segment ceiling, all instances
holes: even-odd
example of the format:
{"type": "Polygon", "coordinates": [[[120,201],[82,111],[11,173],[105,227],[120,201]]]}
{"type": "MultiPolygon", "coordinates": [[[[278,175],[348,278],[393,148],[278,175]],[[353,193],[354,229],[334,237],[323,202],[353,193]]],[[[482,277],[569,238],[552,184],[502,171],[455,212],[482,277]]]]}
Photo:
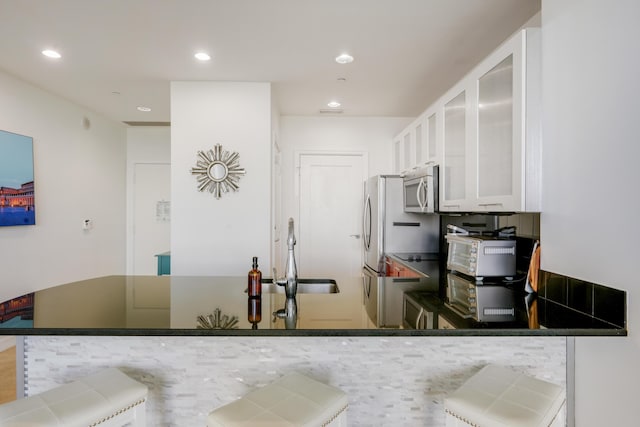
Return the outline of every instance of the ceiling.
{"type": "Polygon", "coordinates": [[[170,122],[170,81],[249,81],[272,82],[275,102],[282,115],[318,115],[333,100],[340,101],[344,116],[416,116],[504,40],[540,10],[540,0],[107,0],[0,0],[0,69],[19,78],[117,121],[130,122],[170,122]],[[333,59],[344,51],[354,56],[353,63],[341,65],[333,59]],[[63,57],[54,61],[42,55],[42,49],[56,49],[63,57]],[[198,62],[193,55],[198,51],[207,51],[213,58],[207,62],[198,62]],[[137,111],[138,105],[152,108],[149,112],[137,111]]]}

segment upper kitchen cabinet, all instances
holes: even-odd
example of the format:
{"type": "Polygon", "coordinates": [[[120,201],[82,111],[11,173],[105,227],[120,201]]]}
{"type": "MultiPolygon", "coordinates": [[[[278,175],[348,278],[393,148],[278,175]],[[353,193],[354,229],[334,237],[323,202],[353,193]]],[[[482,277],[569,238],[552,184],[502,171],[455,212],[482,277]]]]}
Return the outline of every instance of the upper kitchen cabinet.
{"type": "Polygon", "coordinates": [[[437,133],[438,126],[437,124],[438,114],[434,111],[427,111],[426,115],[426,137],[424,143],[427,149],[427,155],[428,161],[437,163],[438,165],[440,162],[440,151],[438,148],[437,140],[438,142],[437,133]]]}
{"type": "Polygon", "coordinates": [[[538,29],[521,30],[481,63],[473,73],[474,97],[473,115],[478,127],[469,144],[474,153],[476,171],[472,197],[473,211],[506,212],[540,212],[540,158],[541,152],[540,119],[540,33],[538,29]]]}
{"type": "Polygon", "coordinates": [[[415,157],[415,136],[413,128],[407,128],[398,136],[394,139],[393,146],[393,161],[394,163],[393,172],[398,174],[412,167],[413,158],[415,157]]]}
{"type": "Polygon", "coordinates": [[[402,173],[423,166],[428,163],[435,161],[436,151],[436,125],[435,120],[436,116],[434,112],[430,117],[424,114],[419,117],[408,126],[394,139],[393,145],[394,173],[402,173]]]}
{"type": "Polygon", "coordinates": [[[469,98],[469,89],[460,83],[444,97],[443,117],[444,116],[442,143],[443,155],[440,171],[440,211],[464,211],[469,210],[469,178],[470,174],[469,161],[470,151],[468,145],[470,129],[469,98]]]}
{"type": "Polygon", "coordinates": [[[526,29],[518,32],[489,56],[443,97],[444,111],[443,157],[440,180],[440,210],[450,212],[540,212],[540,35],[538,29],[526,29]]]}
{"type": "Polygon", "coordinates": [[[424,112],[421,116],[394,139],[395,172],[402,172],[431,161],[440,165],[439,190],[441,212],[540,212],[540,156],[541,152],[540,129],[540,52],[540,30],[535,27],[519,31],[499,47],[424,112]]]}
{"type": "Polygon", "coordinates": [[[404,129],[394,140],[393,147],[394,173],[402,173],[413,168],[415,166],[416,158],[421,155],[422,149],[422,125],[420,119],[418,119],[404,129]]]}

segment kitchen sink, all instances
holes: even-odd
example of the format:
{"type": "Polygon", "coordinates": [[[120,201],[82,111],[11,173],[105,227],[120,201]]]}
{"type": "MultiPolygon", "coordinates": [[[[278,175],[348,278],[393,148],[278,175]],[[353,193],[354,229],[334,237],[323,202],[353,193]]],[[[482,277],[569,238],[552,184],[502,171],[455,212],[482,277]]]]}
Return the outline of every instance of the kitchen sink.
{"type": "MultiPolygon", "coordinates": [[[[336,281],[332,279],[312,279],[298,278],[297,290],[297,294],[334,294],[340,292],[336,281]]],[[[272,293],[285,294],[285,287],[274,284],[271,278],[262,278],[262,293],[272,293]]]]}

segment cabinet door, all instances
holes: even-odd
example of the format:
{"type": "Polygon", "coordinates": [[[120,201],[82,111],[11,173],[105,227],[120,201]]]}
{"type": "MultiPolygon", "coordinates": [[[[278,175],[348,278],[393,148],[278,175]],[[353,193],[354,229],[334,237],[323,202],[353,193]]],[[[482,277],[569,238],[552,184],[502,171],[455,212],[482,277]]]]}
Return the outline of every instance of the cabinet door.
{"type": "Polygon", "coordinates": [[[496,64],[478,79],[478,100],[477,104],[478,118],[477,153],[477,182],[475,200],[477,209],[487,211],[518,211],[520,198],[521,153],[522,139],[521,131],[522,111],[520,106],[522,101],[521,81],[515,77],[523,71],[517,63],[518,53],[511,50],[496,58],[496,64]]]}
{"type": "Polygon", "coordinates": [[[436,116],[435,112],[427,118],[426,126],[427,128],[427,136],[426,138],[427,142],[427,146],[428,160],[437,162],[438,157],[437,142],[437,136],[436,129],[437,131],[436,116]]]}
{"type": "Polygon", "coordinates": [[[403,154],[402,171],[407,171],[413,167],[413,160],[412,155],[413,147],[413,143],[411,131],[409,129],[403,136],[403,154]]]}
{"type": "MultiPolygon", "coordinates": [[[[534,83],[537,70],[533,68],[527,72],[525,32],[521,32],[504,44],[479,65],[474,75],[477,88],[477,100],[475,104],[477,112],[477,168],[473,210],[500,212],[518,212],[527,210],[525,203],[525,194],[533,194],[534,187],[527,189],[527,173],[531,178],[536,179],[539,164],[535,155],[538,145],[533,138],[528,137],[538,126],[535,116],[531,115],[529,123],[525,125],[527,112],[532,113],[539,107],[531,103],[525,93],[529,82],[532,91],[539,91],[539,87],[534,83]],[[529,162],[528,168],[524,167],[525,162],[529,162]],[[532,108],[524,108],[527,104],[532,108]]],[[[529,209],[537,207],[531,196],[529,209]]],[[[540,64],[532,58],[530,66],[534,67],[540,64]]]]}
{"type": "MultiPolygon", "coordinates": [[[[510,55],[485,74],[478,81],[478,140],[477,147],[478,155],[477,188],[478,206],[491,206],[490,200],[497,197],[513,195],[513,141],[514,137],[513,126],[513,55],[510,55]]],[[[503,204],[497,201],[492,205],[500,209],[503,204]]]]}
{"type": "Polygon", "coordinates": [[[415,153],[415,157],[414,166],[418,166],[424,164],[427,160],[427,152],[425,148],[423,133],[423,124],[421,120],[419,120],[414,129],[414,137],[415,153]]]}
{"type": "Polygon", "coordinates": [[[393,141],[393,173],[400,173],[402,170],[402,148],[401,139],[397,139],[393,141]]]}
{"type": "Polygon", "coordinates": [[[441,172],[442,187],[440,209],[447,211],[455,211],[464,209],[464,202],[467,195],[466,183],[467,177],[466,114],[466,92],[464,89],[444,105],[444,158],[441,172]]]}

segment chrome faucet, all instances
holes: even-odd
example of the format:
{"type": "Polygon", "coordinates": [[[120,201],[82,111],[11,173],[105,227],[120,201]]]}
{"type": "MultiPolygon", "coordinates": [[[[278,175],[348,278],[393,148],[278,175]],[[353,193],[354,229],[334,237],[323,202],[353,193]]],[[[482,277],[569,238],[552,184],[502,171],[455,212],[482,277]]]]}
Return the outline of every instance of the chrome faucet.
{"type": "Polygon", "coordinates": [[[275,267],[274,270],[274,280],[277,285],[284,286],[287,299],[294,298],[296,297],[297,289],[297,271],[294,250],[294,248],[296,241],[294,234],[294,223],[293,218],[289,218],[288,225],[288,236],[287,240],[288,252],[287,260],[285,270],[285,278],[275,279],[277,277],[275,267]]]}
{"type": "Polygon", "coordinates": [[[273,313],[273,322],[275,323],[278,318],[284,319],[285,329],[296,329],[297,321],[297,304],[295,298],[286,298],[285,303],[285,307],[274,312],[273,313]]]}

